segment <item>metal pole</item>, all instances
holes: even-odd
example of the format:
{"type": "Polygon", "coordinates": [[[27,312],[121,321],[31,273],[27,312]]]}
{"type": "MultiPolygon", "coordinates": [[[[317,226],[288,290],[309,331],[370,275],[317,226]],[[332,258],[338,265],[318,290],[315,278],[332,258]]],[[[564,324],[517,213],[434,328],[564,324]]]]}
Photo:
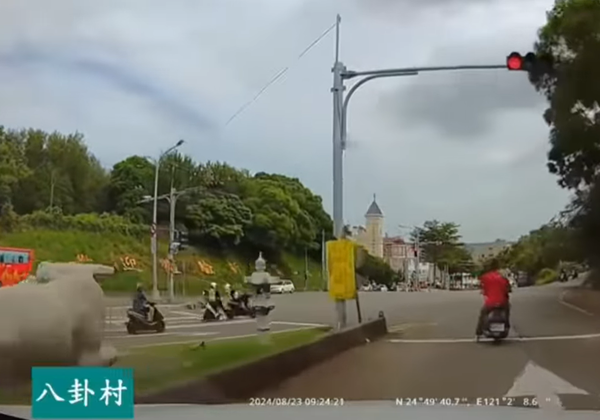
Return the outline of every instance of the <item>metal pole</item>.
{"type": "Polygon", "coordinates": [[[154,188],[153,203],[152,236],[151,241],[152,263],[152,276],[153,288],[152,295],[154,300],[158,300],[160,296],[158,288],[158,262],[157,229],[157,214],[158,192],[159,171],[161,159],[179,147],[185,142],[181,138],[177,143],[168,149],[163,153],[161,153],[155,163],[155,173],[154,188]]]}
{"type": "Polygon", "coordinates": [[[322,286],[323,290],[327,290],[327,270],[326,259],[327,261],[326,252],[325,232],[326,231],[322,230],[322,253],[321,257],[322,279],[322,286]]]}
{"type": "Polygon", "coordinates": [[[308,254],[306,246],[305,249],[305,265],[304,270],[305,276],[304,274],[305,279],[304,288],[305,291],[308,290],[308,254]]]}
{"type": "Polygon", "coordinates": [[[154,186],[153,205],[152,232],[151,242],[152,262],[152,296],[154,300],[158,300],[160,296],[158,289],[158,264],[157,241],[157,214],[158,192],[159,170],[162,154],[155,163],[155,173],[154,186]]]}
{"type": "Polygon", "coordinates": [[[341,76],[344,66],[339,60],[340,25],[341,19],[338,14],[336,24],[336,59],[332,70],[333,74],[333,85],[332,89],[333,97],[333,208],[334,230],[334,236],[339,239],[342,237],[343,227],[343,143],[341,123],[342,121],[341,111],[342,113],[343,93],[344,89],[343,80],[341,76]]]}
{"type": "Polygon", "coordinates": [[[172,303],[174,300],[174,276],[173,272],[174,262],[173,248],[175,225],[175,209],[177,197],[175,194],[175,190],[172,183],[169,197],[170,211],[169,236],[169,263],[170,263],[168,276],[169,280],[169,298],[172,303]]]}
{"type": "Polygon", "coordinates": [[[54,207],[54,203],[55,183],[55,173],[53,169],[51,172],[51,179],[50,198],[49,207],[52,208],[54,207]]]}
{"type": "Polygon", "coordinates": [[[415,264],[416,270],[415,270],[417,282],[420,284],[420,236],[420,232],[417,228],[417,233],[415,239],[415,264]]]}
{"type": "MultiPolygon", "coordinates": [[[[334,236],[338,239],[343,238],[343,145],[341,119],[344,86],[342,77],[343,65],[339,60],[340,32],[340,27],[341,17],[337,14],[336,21],[335,62],[332,70],[333,74],[333,86],[331,90],[333,94],[333,198],[334,236]]],[[[347,317],[346,304],[345,300],[336,300],[335,304],[337,319],[337,328],[342,329],[346,327],[347,323],[347,317]]]]}

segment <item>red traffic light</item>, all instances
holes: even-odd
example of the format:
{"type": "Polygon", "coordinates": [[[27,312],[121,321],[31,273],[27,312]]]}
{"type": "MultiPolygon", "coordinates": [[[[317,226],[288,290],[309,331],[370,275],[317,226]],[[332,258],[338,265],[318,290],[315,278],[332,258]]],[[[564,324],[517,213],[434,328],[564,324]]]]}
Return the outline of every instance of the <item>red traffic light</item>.
{"type": "Polygon", "coordinates": [[[520,53],[514,52],[507,57],[507,66],[508,70],[523,70],[523,58],[520,53]]]}

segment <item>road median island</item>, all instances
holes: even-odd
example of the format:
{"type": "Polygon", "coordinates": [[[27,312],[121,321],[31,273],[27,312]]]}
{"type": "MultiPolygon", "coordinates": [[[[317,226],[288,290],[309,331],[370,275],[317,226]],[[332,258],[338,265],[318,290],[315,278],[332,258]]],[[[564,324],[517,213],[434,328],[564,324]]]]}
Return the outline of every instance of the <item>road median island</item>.
{"type": "MultiPolygon", "coordinates": [[[[136,370],[136,404],[165,404],[169,403],[208,404],[247,403],[250,397],[258,395],[261,391],[272,388],[310,367],[328,360],[345,351],[387,335],[387,327],[385,318],[381,317],[355,327],[332,333],[328,333],[322,329],[312,329],[271,335],[271,344],[262,344],[255,338],[241,340],[235,345],[237,340],[213,344],[206,342],[205,349],[192,350],[187,346],[187,352],[197,351],[195,361],[198,365],[204,364],[208,369],[192,369],[192,364],[181,381],[176,384],[166,385],[167,379],[163,373],[155,371],[153,385],[164,384],[163,389],[153,389],[149,382],[150,376],[142,381],[136,370]],[[211,360],[221,361],[226,358],[226,354],[237,351],[240,356],[236,359],[216,366],[211,360]],[[214,345],[215,349],[211,359],[209,351],[214,345]]],[[[160,361],[145,369],[161,369],[160,361]]],[[[179,364],[189,362],[189,358],[179,359],[179,364]]],[[[120,364],[127,363],[124,359],[120,364]]]]}

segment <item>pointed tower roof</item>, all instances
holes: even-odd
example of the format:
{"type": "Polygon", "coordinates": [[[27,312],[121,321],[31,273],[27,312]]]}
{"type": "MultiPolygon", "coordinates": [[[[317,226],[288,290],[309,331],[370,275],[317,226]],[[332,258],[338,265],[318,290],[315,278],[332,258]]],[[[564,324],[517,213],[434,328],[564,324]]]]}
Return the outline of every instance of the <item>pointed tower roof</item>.
{"type": "Polygon", "coordinates": [[[366,214],[365,215],[366,217],[373,216],[383,216],[383,214],[381,210],[376,201],[376,196],[374,193],[373,197],[373,201],[369,207],[366,214]]]}

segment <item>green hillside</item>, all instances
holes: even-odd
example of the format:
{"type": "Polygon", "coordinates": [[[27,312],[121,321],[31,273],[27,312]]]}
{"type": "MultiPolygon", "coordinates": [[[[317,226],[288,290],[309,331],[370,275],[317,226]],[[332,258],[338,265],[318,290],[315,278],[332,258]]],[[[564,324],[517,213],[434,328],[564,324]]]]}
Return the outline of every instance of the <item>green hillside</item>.
{"type": "MultiPolygon", "coordinates": [[[[115,266],[117,273],[113,278],[105,281],[102,286],[106,292],[130,292],[134,290],[137,283],[142,282],[150,287],[152,264],[149,239],[143,240],[137,237],[111,232],[97,233],[78,230],[59,231],[44,229],[5,233],[0,233],[0,246],[34,249],[36,265],[41,261],[66,262],[78,262],[78,256],[84,256],[91,262],[115,266]],[[126,269],[127,258],[136,262],[135,269],[126,269]]],[[[180,272],[176,277],[176,294],[196,295],[211,282],[241,284],[244,278],[253,268],[254,261],[237,255],[232,251],[218,255],[213,251],[190,247],[177,255],[177,265],[180,272]],[[210,274],[210,266],[215,274],[210,274]],[[206,272],[202,272],[203,266],[206,272]]],[[[269,271],[276,275],[293,280],[298,290],[304,290],[304,258],[284,253],[278,264],[268,261],[269,271]]],[[[321,267],[320,262],[309,260],[309,289],[315,290],[321,287],[321,267]]],[[[167,291],[167,272],[162,266],[159,270],[159,289],[167,291]]],[[[159,259],[165,259],[167,254],[167,243],[159,243],[159,259]]]]}

